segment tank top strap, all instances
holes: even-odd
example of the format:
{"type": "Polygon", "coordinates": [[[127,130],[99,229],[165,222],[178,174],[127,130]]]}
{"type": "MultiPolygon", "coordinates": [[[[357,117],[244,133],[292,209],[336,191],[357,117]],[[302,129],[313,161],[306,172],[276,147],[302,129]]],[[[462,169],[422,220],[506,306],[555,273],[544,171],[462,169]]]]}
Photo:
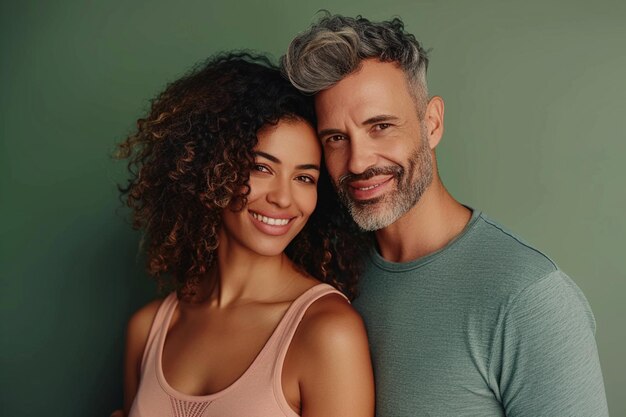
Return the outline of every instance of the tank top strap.
{"type": "Polygon", "coordinates": [[[273,368],[274,377],[274,381],[280,381],[284,361],[289,347],[300,322],[308,309],[314,302],[323,297],[330,294],[338,294],[347,300],[345,295],[330,285],[325,283],[321,283],[309,289],[294,301],[285,314],[275,332],[279,335],[273,348],[276,360],[273,368]]]}
{"type": "Polygon", "coordinates": [[[162,332],[168,330],[163,328],[164,323],[167,323],[174,311],[178,301],[176,293],[172,292],[163,300],[157,310],[151,326],[143,353],[141,367],[141,373],[146,366],[146,362],[151,355],[149,354],[153,349],[154,347],[158,347],[159,339],[162,332]]]}

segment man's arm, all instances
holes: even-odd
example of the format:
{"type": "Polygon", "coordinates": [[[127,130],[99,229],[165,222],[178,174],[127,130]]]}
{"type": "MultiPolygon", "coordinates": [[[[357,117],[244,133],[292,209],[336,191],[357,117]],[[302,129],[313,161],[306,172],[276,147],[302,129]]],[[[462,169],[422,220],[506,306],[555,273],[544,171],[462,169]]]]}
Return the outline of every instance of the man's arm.
{"type": "Polygon", "coordinates": [[[555,271],[522,291],[510,304],[502,329],[500,354],[491,365],[491,374],[499,388],[502,403],[508,417],[557,417],[561,416],[576,417],[608,417],[608,411],[595,338],[595,321],[588,303],[579,288],[562,271],[555,271]]]}

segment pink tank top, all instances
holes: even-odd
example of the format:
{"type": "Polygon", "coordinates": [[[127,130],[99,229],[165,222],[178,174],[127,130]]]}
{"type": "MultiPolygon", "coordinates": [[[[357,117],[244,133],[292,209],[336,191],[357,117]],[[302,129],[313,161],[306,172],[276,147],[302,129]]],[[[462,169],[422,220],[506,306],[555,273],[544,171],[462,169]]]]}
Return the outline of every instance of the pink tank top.
{"type": "Polygon", "coordinates": [[[192,396],[175,391],[165,380],[161,365],[162,352],[170,321],[178,303],[175,293],[170,294],[162,303],[158,310],[151,328],[142,359],[140,384],[128,417],[255,417],[298,416],[287,403],[282,390],[281,379],[283,363],[289,346],[299,323],[310,305],[321,297],[333,293],[342,294],[328,284],[319,284],[302,293],[289,307],[263,348],[242,376],[225,389],[212,394],[201,396],[192,396]]]}

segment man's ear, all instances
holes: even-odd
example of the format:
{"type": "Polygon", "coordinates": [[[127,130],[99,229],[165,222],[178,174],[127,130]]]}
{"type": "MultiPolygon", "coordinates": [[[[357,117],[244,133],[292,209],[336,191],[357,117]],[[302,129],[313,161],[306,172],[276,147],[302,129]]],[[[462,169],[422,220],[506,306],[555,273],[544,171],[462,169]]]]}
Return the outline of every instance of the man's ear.
{"type": "Polygon", "coordinates": [[[428,102],[424,116],[423,122],[426,127],[427,136],[431,150],[434,149],[438,144],[443,136],[444,128],[444,102],[442,98],[438,96],[433,96],[428,102]]]}

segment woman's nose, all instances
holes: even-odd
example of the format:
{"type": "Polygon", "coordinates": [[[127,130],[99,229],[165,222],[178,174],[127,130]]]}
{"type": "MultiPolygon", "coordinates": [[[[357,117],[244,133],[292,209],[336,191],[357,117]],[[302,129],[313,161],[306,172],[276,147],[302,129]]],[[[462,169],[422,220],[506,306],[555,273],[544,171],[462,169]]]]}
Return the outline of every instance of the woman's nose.
{"type": "Polygon", "coordinates": [[[291,206],[292,199],[291,190],[288,182],[276,180],[274,184],[272,184],[272,188],[268,191],[267,196],[267,201],[279,207],[284,208],[291,206]]]}

